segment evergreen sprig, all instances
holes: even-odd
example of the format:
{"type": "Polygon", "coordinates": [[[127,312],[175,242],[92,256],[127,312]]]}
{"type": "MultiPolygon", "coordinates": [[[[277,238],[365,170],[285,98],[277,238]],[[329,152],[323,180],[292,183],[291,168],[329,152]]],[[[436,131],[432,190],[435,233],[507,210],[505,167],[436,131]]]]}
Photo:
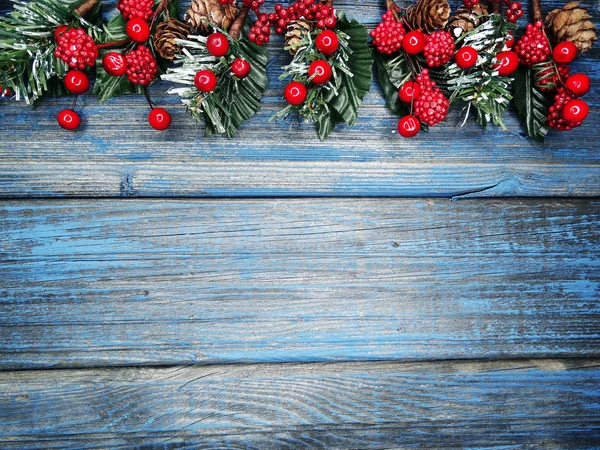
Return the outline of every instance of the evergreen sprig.
{"type": "MultiPolygon", "coordinates": [[[[271,120],[284,119],[296,111],[305,120],[316,123],[319,138],[323,140],[329,135],[337,123],[345,123],[351,126],[356,122],[358,108],[370,88],[371,80],[370,69],[373,61],[371,52],[367,45],[368,33],[364,27],[354,20],[350,21],[341,13],[338,18],[336,30],[339,42],[338,51],[327,60],[332,70],[331,80],[322,85],[315,85],[310,88],[303,104],[296,106],[290,104],[272,116],[271,120]]],[[[315,29],[310,32],[295,46],[297,50],[290,64],[283,67],[284,72],[279,79],[290,79],[308,85],[311,80],[308,76],[308,68],[313,61],[324,57],[317,49],[315,41],[321,30],[315,29]]]]}
{"type": "Polygon", "coordinates": [[[466,104],[466,121],[471,111],[474,110],[477,123],[484,127],[490,122],[506,129],[503,118],[505,112],[512,98],[511,89],[512,77],[500,76],[494,66],[497,61],[496,54],[504,48],[510,31],[516,29],[515,25],[509,22],[501,14],[491,14],[486,22],[460,37],[456,42],[464,46],[470,46],[478,50],[478,58],[475,66],[469,69],[462,69],[454,62],[445,67],[444,76],[447,80],[447,88],[450,93],[449,101],[454,102],[459,101],[466,104]]]}
{"type": "Polygon", "coordinates": [[[13,91],[17,100],[23,99],[29,104],[34,102],[46,92],[59,86],[57,81],[63,77],[68,69],[64,62],[54,56],[55,45],[53,35],[57,27],[64,25],[81,27],[90,32],[97,29],[95,24],[100,18],[97,8],[87,20],[75,13],[74,9],[84,2],[66,2],[58,0],[35,0],[28,2],[16,1],[13,11],[8,15],[0,18],[0,85],[13,91]]]}
{"type": "MultiPolygon", "coordinates": [[[[266,66],[267,62],[267,50],[244,39],[236,40],[230,38],[230,56],[218,58],[209,54],[206,45],[206,37],[192,35],[186,40],[177,39],[176,43],[182,47],[182,54],[175,59],[175,67],[170,68],[161,78],[183,86],[170,88],[168,93],[179,95],[191,116],[197,119],[205,119],[206,134],[210,136],[214,133],[226,134],[230,138],[234,136],[241,123],[253,116],[260,107],[260,101],[267,86],[266,66]],[[217,87],[210,93],[199,92],[194,83],[195,73],[206,68],[214,72],[218,80],[217,87]],[[250,63],[251,71],[247,78],[241,79],[234,76],[229,68],[232,61],[239,55],[250,63]]],[[[226,31],[215,29],[227,35],[226,31]]]]}

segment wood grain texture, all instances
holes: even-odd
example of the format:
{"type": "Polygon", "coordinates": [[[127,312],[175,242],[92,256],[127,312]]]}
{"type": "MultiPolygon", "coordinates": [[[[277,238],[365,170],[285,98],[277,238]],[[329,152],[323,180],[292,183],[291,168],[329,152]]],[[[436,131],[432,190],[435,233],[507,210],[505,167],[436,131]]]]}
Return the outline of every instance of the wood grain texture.
{"type": "MultiPolygon", "coordinates": [[[[261,112],[243,126],[234,141],[219,137],[203,138],[203,126],[189,118],[175,96],[166,95],[167,84],[161,82],[151,89],[157,104],[168,108],[173,113],[173,127],[164,133],[152,131],[147,123],[147,104],[141,96],[128,96],[101,104],[91,95],[81,99],[84,122],[82,130],[74,134],[56,127],[55,116],[67,103],[66,99],[46,100],[37,110],[5,101],[0,101],[0,120],[5,130],[0,146],[0,197],[91,196],[188,196],[192,197],[313,196],[428,196],[450,197],[465,194],[474,196],[600,196],[599,129],[593,124],[598,118],[600,71],[598,48],[584,55],[573,66],[573,71],[586,72],[592,77],[592,91],[585,97],[592,109],[585,125],[569,133],[553,133],[542,146],[524,136],[524,131],[512,113],[507,119],[508,132],[493,129],[483,132],[471,121],[462,129],[460,111],[453,111],[447,122],[412,140],[399,139],[394,132],[397,120],[387,109],[379,87],[375,83],[359,112],[359,119],[355,128],[337,127],[328,142],[319,142],[311,124],[268,122],[269,117],[283,106],[281,95],[284,83],[279,81],[280,67],[290,59],[281,49],[281,37],[275,37],[270,47],[272,62],[269,68],[270,86],[265,95],[261,112]]],[[[378,20],[385,2],[369,0],[360,2],[338,1],[335,5],[371,28],[378,20]]],[[[554,0],[543,4],[548,10],[562,3],[554,0]]],[[[592,5],[591,14],[598,18],[598,5],[592,5]]]]}
{"type": "Polygon", "coordinates": [[[497,200],[454,202],[442,200],[343,199],[247,200],[101,200],[5,201],[0,206],[0,369],[109,365],[301,361],[523,357],[540,356],[599,356],[600,240],[599,201],[497,200]]]}
{"type": "Polygon", "coordinates": [[[600,441],[600,360],[523,360],[519,361],[487,362],[247,365],[205,366],[137,369],[0,372],[0,443],[3,449],[42,448],[196,449],[352,448],[368,449],[429,447],[434,442],[436,448],[542,448],[547,449],[594,448],[600,441]]]}

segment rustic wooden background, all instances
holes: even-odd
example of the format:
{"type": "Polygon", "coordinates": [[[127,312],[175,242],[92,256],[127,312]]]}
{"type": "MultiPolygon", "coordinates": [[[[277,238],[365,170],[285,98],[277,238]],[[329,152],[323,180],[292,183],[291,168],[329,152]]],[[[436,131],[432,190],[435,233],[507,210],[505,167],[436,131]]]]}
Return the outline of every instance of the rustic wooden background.
{"type": "MultiPolygon", "coordinates": [[[[79,101],[85,126],[76,133],[59,130],[54,116],[70,102],[66,98],[46,100],[36,109],[0,100],[0,150],[0,448],[371,448],[460,447],[483,448],[600,448],[600,133],[597,125],[600,96],[600,51],[596,49],[580,58],[572,68],[592,76],[593,88],[586,98],[592,110],[585,126],[568,133],[552,133],[543,146],[529,140],[512,112],[507,119],[509,131],[481,130],[472,122],[460,129],[460,111],[454,111],[446,122],[410,141],[393,134],[397,119],[386,110],[380,88],[374,84],[354,128],[338,127],[327,142],[319,142],[311,125],[296,122],[272,123],[267,119],[283,105],[280,66],[289,60],[276,37],[271,45],[270,83],[260,114],[243,125],[236,139],[204,138],[202,125],[194,122],[160,82],[151,88],[154,99],[173,114],[173,127],[159,134],[147,126],[147,106],[143,97],[131,96],[100,103],[89,94],[79,101]]],[[[385,2],[337,0],[336,5],[372,29],[385,2]]],[[[596,22],[599,16],[598,2],[589,5],[596,22]]],[[[562,3],[547,1],[546,12],[562,3]]]]}

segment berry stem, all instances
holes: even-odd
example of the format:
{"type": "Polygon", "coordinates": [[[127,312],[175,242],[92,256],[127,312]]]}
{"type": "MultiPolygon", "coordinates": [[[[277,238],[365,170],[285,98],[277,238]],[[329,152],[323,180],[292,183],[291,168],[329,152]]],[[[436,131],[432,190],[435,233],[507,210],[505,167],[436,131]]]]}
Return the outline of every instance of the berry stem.
{"type": "Polygon", "coordinates": [[[153,15],[152,16],[150,23],[150,30],[152,30],[154,26],[154,24],[158,16],[164,11],[166,12],[167,18],[169,18],[168,6],[169,6],[171,0],[161,0],[153,15]]]}
{"type": "Polygon", "coordinates": [[[73,12],[77,14],[81,17],[84,18],[98,5],[99,1],[100,0],[87,0],[83,2],[83,3],[73,10],[73,12]]]}
{"type": "Polygon", "coordinates": [[[543,21],[543,14],[541,6],[541,0],[532,0],[531,3],[533,15],[533,22],[543,21]]]}
{"type": "Polygon", "coordinates": [[[400,9],[394,0],[386,0],[386,6],[387,10],[392,11],[392,13],[396,21],[401,21],[401,18],[399,12],[400,9]]]}
{"type": "Polygon", "coordinates": [[[242,7],[237,17],[232,24],[229,31],[229,35],[234,39],[238,39],[240,35],[247,16],[249,12],[249,7],[242,7]]]}
{"type": "Polygon", "coordinates": [[[71,109],[74,110],[75,107],[77,102],[78,95],[75,95],[74,98],[71,109]]]}
{"type": "Polygon", "coordinates": [[[96,47],[98,49],[106,48],[110,47],[123,45],[128,43],[131,42],[131,39],[125,39],[127,40],[111,42],[102,44],[97,44],[96,47]]]}
{"type": "Polygon", "coordinates": [[[144,91],[145,97],[149,105],[150,109],[154,109],[154,107],[151,101],[148,90],[147,86],[144,86],[144,91]]]}

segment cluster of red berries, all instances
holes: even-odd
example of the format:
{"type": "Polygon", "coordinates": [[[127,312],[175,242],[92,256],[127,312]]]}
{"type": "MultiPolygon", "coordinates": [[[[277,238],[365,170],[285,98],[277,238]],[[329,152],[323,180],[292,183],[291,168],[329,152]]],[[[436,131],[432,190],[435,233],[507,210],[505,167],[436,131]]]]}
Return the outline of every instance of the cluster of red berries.
{"type": "Polygon", "coordinates": [[[134,18],[139,18],[143,20],[147,20],[151,17],[153,12],[152,9],[154,4],[153,0],[119,0],[117,3],[117,8],[120,12],[123,17],[127,20],[134,18]]]}
{"type": "Polygon", "coordinates": [[[138,84],[144,86],[148,86],[156,77],[158,70],[158,65],[149,48],[143,45],[140,45],[126,55],[126,73],[129,80],[134,84],[138,84]]]}
{"type": "Polygon", "coordinates": [[[539,21],[534,24],[527,24],[525,33],[514,46],[514,50],[517,54],[521,63],[526,66],[530,67],[538,63],[546,61],[551,52],[548,39],[543,29],[543,22],[539,21]]]}
{"type": "Polygon", "coordinates": [[[519,18],[523,16],[522,4],[517,1],[507,3],[508,8],[505,12],[508,21],[512,23],[516,23],[519,18]]]}
{"type": "Polygon", "coordinates": [[[326,28],[333,29],[337,22],[334,9],[332,7],[319,3],[315,0],[299,0],[285,8],[280,4],[276,4],[274,12],[269,14],[268,18],[271,24],[275,27],[275,31],[279,34],[284,33],[291,22],[303,18],[310,21],[314,21],[317,28],[324,29],[326,28]]]}
{"type": "Polygon", "coordinates": [[[265,0],[242,0],[242,3],[244,7],[249,8],[255,11],[258,11],[262,5],[263,5],[265,0]]]}
{"type": "Polygon", "coordinates": [[[369,33],[372,38],[372,43],[380,54],[392,54],[399,50],[402,46],[402,41],[405,34],[405,30],[401,22],[397,21],[394,16],[392,11],[389,10],[382,15],[382,21],[369,33]]]}
{"type": "Polygon", "coordinates": [[[446,31],[437,31],[427,36],[425,47],[423,51],[427,63],[429,67],[438,67],[450,61],[454,55],[455,47],[454,39],[450,33],[446,31]]]}
{"type": "Polygon", "coordinates": [[[471,9],[476,5],[480,3],[480,0],[463,0],[463,3],[465,7],[471,9]]]}
{"type": "Polygon", "coordinates": [[[269,42],[270,36],[270,26],[267,14],[260,14],[249,31],[248,38],[250,41],[255,43],[258,45],[263,45],[269,42]]]}
{"type": "Polygon", "coordinates": [[[93,38],[86,34],[84,30],[80,28],[69,28],[65,25],[58,28],[55,33],[56,41],[56,47],[54,55],[64,61],[70,68],[83,69],[87,66],[93,66],[98,56],[98,52],[93,38]]]}
{"type": "Polygon", "coordinates": [[[567,79],[570,73],[570,68],[566,65],[560,65],[555,69],[554,65],[553,65],[545,69],[536,72],[536,85],[542,92],[552,92],[556,90],[559,85],[564,85],[565,80],[567,79]]]}
{"type": "Polygon", "coordinates": [[[549,126],[560,131],[567,131],[579,126],[580,126],[588,111],[587,104],[581,100],[576,100],[573,94],[563,87],[559,87],[554,98],[555,102],[549,109],[549,113],[547,119],[549,126]],[[585,105],[585,113],[582,119],[582,109],[581,104],[585,105]]]}

